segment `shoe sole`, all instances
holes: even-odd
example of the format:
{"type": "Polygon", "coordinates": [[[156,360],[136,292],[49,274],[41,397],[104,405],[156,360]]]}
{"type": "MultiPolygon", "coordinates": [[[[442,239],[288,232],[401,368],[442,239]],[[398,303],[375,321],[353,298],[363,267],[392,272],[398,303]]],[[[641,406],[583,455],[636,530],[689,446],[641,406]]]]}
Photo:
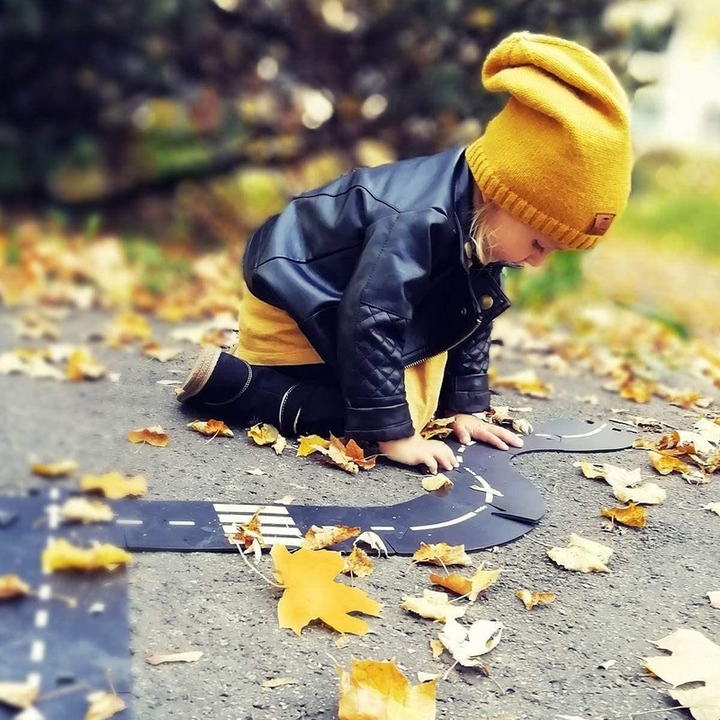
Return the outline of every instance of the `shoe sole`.
{"type": "Polygon", "coordinates": [[[221,350],[216,347],[207,347],[202,349],[193,367],[183,385],[180,392],[177,396],[178,402],[184,402],[199,393],[210,378],[221,355],[221,350]]]}

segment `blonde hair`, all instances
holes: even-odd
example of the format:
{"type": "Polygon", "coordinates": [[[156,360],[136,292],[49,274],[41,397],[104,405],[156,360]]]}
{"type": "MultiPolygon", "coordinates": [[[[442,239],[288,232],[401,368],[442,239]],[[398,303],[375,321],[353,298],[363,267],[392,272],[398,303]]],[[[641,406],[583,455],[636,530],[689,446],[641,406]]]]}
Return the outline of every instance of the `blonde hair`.
{"type": "Polygon", "coordinates": [[[495,205],[490,201],[483,201],[479,207],[474,210],[470,228],[470,239],[474,246],[474,252],[479,261],[483,265],[487,265],[490,261],[491,255],[496,243],[495,242],[494,233],[489,221],[490,212],[494,209],[495,205]]]}

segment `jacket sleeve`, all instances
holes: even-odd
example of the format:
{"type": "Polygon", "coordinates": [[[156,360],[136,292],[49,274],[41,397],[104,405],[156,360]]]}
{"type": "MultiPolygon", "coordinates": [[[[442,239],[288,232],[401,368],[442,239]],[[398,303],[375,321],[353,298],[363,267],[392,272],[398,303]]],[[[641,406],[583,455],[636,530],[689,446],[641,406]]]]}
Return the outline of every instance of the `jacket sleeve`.
{"type": "Polygon", "coordinates": [[[437,412],[438,416],[449,416],[455,413],[470,413],[486,411],[490,406],[490,394],[488,384],[489,351],[491,342],[492,322],[482,326],[463,343],[449,352],[437,412]]]}
{"type": "Polygon", "coordinates": [[[402,352],[406,333],[411,320],[414,306],[427,285],[432,265],[432,249],[435,242],[442,242],[441,236],[452,232],[446,217],[437,211],[431,209],[387,216],[368,227],[360,259],[340,304],[338,320],[338,361],[342,389],[346,405],[345,431],[348,436],[371,441],[383,441],[412,436],[414,430],[405,394],[402,352]]]}

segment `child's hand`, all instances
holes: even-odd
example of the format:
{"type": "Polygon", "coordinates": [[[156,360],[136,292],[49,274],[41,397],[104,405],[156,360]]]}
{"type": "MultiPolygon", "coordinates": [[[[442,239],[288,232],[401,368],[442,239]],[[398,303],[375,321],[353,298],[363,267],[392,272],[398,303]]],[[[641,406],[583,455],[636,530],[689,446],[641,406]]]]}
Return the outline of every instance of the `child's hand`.
{"type": "Polygon", "coordinates": [[[409,465],[425,464],[431,473],[436,474],[439,468],[449,471],[459,466],[452,449],[443,442],[435,440],[425,440],[418,434],[410,437],[378,443],[380,452],[393,461],[409,465]]]}
{"type": "Polygon", "coordinates": [[[455,414],[455,421],[451,426],[456,437],[461,443],[466,444],[472,440],[477,440],[502,450],[507,450],[509,446],[523,447],[523,439],[509,430],[493,424],[487,423],[470,414],[455,414]]]}

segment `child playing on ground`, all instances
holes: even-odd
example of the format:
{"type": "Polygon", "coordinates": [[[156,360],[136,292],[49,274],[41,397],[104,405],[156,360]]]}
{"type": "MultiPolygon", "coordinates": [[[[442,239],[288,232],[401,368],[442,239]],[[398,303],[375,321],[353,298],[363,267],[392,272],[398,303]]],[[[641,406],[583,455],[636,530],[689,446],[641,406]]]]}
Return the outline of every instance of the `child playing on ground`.
{"type": "Polygon", "coordinates": [[[399,463],[451,470],[457,463],[452,449],[441,441],[423,439],[418,433],[433,416],[455,418],[452,428],[459,442],[482,441],[501,449],[523,444],[513,433],[473,416],[490,408],[487,376],[491,322],[510,305],[500,286],[503,265],[541,265],[553,250],[591,249],[626,205],[630,183],[631,155],[627,97],[609,67],[589,50],[573,42],[524,32],[511,35],[489,53],[482,70],[482,81],[489,92],[509,92],[509,100],[480,138],[467,147],[369,169],[357,169],[320,188],[294,198],[283,212],[267,220],[249,239],[244,260],[245,291],[241,302],[239,344],[235,356],[215,349],[203,349],[178,399],[212,417],[236,423],[268,422],[285,434],[332,433],[378,444],[381,453],[399,463]]]}

